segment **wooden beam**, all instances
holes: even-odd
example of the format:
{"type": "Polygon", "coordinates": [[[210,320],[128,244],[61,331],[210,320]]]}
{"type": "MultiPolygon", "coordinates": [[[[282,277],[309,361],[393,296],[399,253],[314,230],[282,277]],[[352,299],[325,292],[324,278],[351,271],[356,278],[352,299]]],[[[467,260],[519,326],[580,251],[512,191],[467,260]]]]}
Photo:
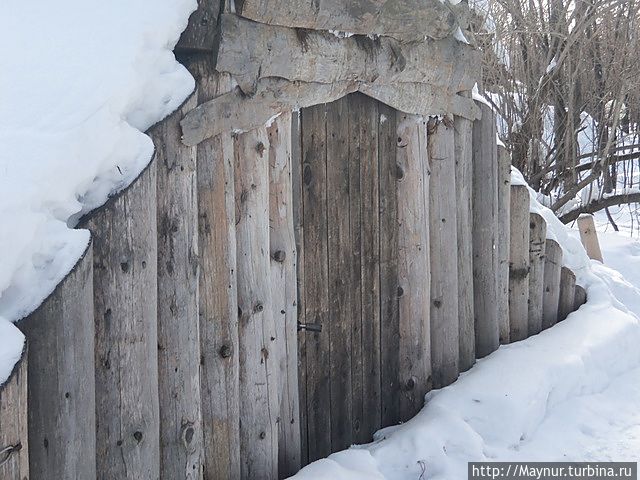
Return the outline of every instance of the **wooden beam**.
{"type": "Polygon", "coordinates": [[[8,480],[22,480],[30,478],[29,471],[29,457],[27,391],[27,377],[28,361],[27,348],[25,347],[22,356],[14,368],[11,374],[4,384],[0,385],[0,453],[0,478],[8,480]]]}
{"type": "Polygon", "coordinates": [[[447,4],[438,0],[355,0],[347,2],[343,0],[235,0],[236,10],[242,16],[262,23],[311,29],[330,30],[360,34],[374,34],[390,36],[403,40],[411,40],[420,39],[426,36],[433,38],[443,38],[449,36],[457,26],[456,16],[447,4]]]}
{"type": "Polygon", "coordinates": [[[587,299],[586,290],[581,286],[577,284],[576,284],[575,288],[574,311],[578,310],[582,305],[586,303],[587,299]]]}
{"type": "Polygon", "coordinates": [[[594,218],[592,214],[582,214],[578,219],[578,225],[581,241],[590,259],[599,261],[599,262],[604,263],[598,238],[597,231],[595,227],[594,218]]]}
{"type": "Polygon", "coordinates": [[[510,342],[524,340],[528,335],[528,311],[529,289],[529,236],[530,232],[529,221],[529,204],[530,200],[528,188],[524,185],[511,185],[510,224],[510,256],[509,285],[509,308],[510,342]]]}
{"type": "Polygon", "coordinates": [[[558,310],[558,322],[565,320],[568,316],[568,315],[574,311],[576,278],[574,273],[567,267],[561,267],[560,288],[560,292],[558,310]]]}
{"type": "Polygon", "coordinates": [[[530,266],[529,279],[528,331],[529,336],[537,334],[542,330],[543,306],[544,280],[544,267],[546,236],[547,227],[546,222],[542,216],[536,213],[530,213],[529,262],[530,266]]]}
{"type": "Polygon", "coordinates": [[[544,289],[543,298],[543,319],[542,328],[545,329],[551,327],[557,322],[558,308],[560,292],[560,279],[563,253],[559,244],[553,240],[547,239],[545,243],[544,289]]]}
{"type": "Polygon", "coordinates": [[[217,70],[231,73],[245,94],[255,93],[260,78],[276,77],[311,83],[333,83],[347,81],[358,81],[372,84],[423,83],[455,93],[465,90],[471,90],[480,73],[480,52],[468,44],[460,42],[452,37],[439,40],[424,39],[403,43],[393,38],[383,37],[375,39],[365,36],[355,36],[341,39],[328,32],[307,31],[252,22],[232,14],[221,16],[221,42],[217,60],[217,70]]]}
{"type": "Polygon", "coordinates": [[[496,240],[496,274],[498,282],[497,291],[498,317],[499,321],[500,343],[505,344],[509,343],[510,339],[509,314],[509,261],[510,227],[511,181],[511,155],[503,146],[498,146],[498,176],[497,180],[498,188],[497,199],[498,197],[496,240]]]}

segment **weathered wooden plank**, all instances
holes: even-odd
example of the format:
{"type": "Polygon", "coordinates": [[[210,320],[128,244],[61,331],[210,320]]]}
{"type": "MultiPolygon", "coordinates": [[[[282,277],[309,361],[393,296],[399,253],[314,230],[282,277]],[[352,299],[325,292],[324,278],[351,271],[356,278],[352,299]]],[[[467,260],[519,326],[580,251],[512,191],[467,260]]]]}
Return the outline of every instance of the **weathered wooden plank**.
{"type": "Polygon", "coordinates": [[[510,226],[511,182],[511,158],[509,152],[503,146],[498,146],[498,200],[496,242],[497,264],[496,276],[498,281],[497,294],[499,328],[501,344],[509,343],[510,334],[509,319],[509,260],[510,226]]]}
{"type": "MultiPolygon", "coordinates": [[[[197,148],[198,249],[200,266],[199,287],[199,318],[201,363],[200,374],[201,409],[203,432],[203,478],[240,478],[239,397],[238,324],[237,307],[236,256],[233,138],[227,133],[203,141],[197,148]]],[[[207,59],[188,66],[197,81],[199,102],[207,101],[232,87],[229,75],[216,73],[207,59]]]]}
{"type": "Polygon", "coordinates": [[[430,320],[430,296],[429,219],[429,183],[426,120],[417,116],[403,114],[398,116],[397,137],[397,171],[398,250],[399,339],[400,417],[403,421],[414,416],[424,405],[424,396],[432,387],[430,320]]]}
{"type": "Polygon", "coordinates": [[[604,262],[599,243],[597,233],[595,227],[593,215],[589,214],[582,214],[578,219],[578,225],[581,241],[587,252],[587,254],[591,259],[596,260],[602,263],[604,262]]]}
{"type": "Polygon", "coordinates": [[[473,279],[472,219],[472,202],[471,198],[473,177],[472,156],[472,121],[456,116],[454,120],[455,168],[456,219],[457,227],[457,243],[458,299],[459,337],[459,371],[467,371],[475,363],[475,349],[473,279]]]}
{"type": "Polygon", "coordinates": [[[292,178],[291,179],[292,148],[291,113],[284,113],[267,128],[269,141],[269,166],[270,172],[269,203],[272,307],[276,330],[276,352],[279,357],[280,400],[279,411],[278,434],[279,478],[287,478],[296,473],[301,467],[301,456],[298,391],[297,318],[297,281],[296,274],[297,254],[294,234],[292,178]]]}
{"type": "Polygon", "coordinates": [[[156,158],[131,186],[100,209],[89,216],[87,224],[93,235],[94,267],[93,276],[95,307],[95,348],[97,468],[103,478],[152,479],[159,477],[159,429],[157,307],[157,277],[156,158]]]}
{"type": "Polygon", "coordinates": [[[586,303],[587,299],[587,297],[585,289],[581,286],[577,284],[575,286],[575,296],[573,310],[575,311],[579,309],[582,305],[586,303]]]}
{"type": "Polygon", "coordinates": [[[511,190],[510,221],[510,255],[509,284],[509,310],[510,342],[520,341],[528,337],[528,311],[529,289],[529,237],[530,233],[529,220],[529,195],[528,188],[523,185],[512,185],[511,190]]]}
{"type": "Polygon", "coordinates": [[[352,322],[361,323],[359,303],[357,317],[352,319],[351,298],[351,258],[353,254],[350,235],[349,215],[344,214],[350,210],[350,168],[351,161],[359,162],[358,158],[349,158],[348,98],[345,97],[326,106],[327,154],[327,234],[329,303],[329,320],[331,324],[329,365],[330,373],[332,451],[346,449],[352,442],[352,407],[351,402],[352,390],[351,371],[352,354],[351,350],[352,322]]]}
{"type": "MultiPolygon", "coordinates": [[[[177,51],[182,50],[214,53],[219,42],[219,30],[218,19],[220,15],[221,7],[221,0],[198,0],[198,7],[189,18],[187,27],[183,32],[175,48],[177,51]]],[[[211,60],[214,61],[216,57],[211,56],[211,60]]]]}
{"type": "MultiPolygon", "coordinates": [[[[295,239],[297,256],[296,269],[297,291],[297,319],[300,324],[306,324],[304,299],[305,295],[305,277],[304,264],[305,266],[303,207],[302,150],[302,140],[301,115],[300,110],[292,113],[291,133],[292,137],[292,164],[291,168],[294,235],[295,239]]],[[[298,371],[299,419],[301,439],[301,465],[308,465],[307,408],[307,398],[306,335],[298,333],[298,371]]]]}
{"type": "Polygon", "coordinates": [[[196,149],[181,144],[179,120],[197,104],[194,95],[176,112],[152,129],[151,135],[156,145],[157,178],[158,260],[158,359],[160,422],[160,478],[198,478],[202,471],[202,428],[200,384],[200,362],[199,307],[198,222],[196,174],[196,149]]]}
{"type": "Polygon", "coordinates": [[[327,162],[326,113],[325,105],[319,105],[301,111],[302,139],[302,164],[304,223],[304,317],[307,324],[322,325],[322,332],[305,331],[307,387],[307,419],[308,461],[311,462],[331,454],[331,421],[327,406],[331,404],[330,390],[329,353],[329,344],[332,325],[329,320],[327,232],[327,162]]]}
{"type": "Polygon", "coordinates": [[[25,347],[21,357],[7,380],[0,387],[0,478],[7,480],[22,480],[30,478],[29,471],[29,458],[27,382],[28,361],[27,348],[25,347]]]}
{"type": "Polygon", "coordinates": [[[561,267],[560,284],[560,291],[558,309],[558,321],[562,321],[566,319],[568,315],[574,311],[576,278],[575,275],[568,267],[561,267]]]}
{"type": "Polygon", "coordinates": [[[278,463],[279,369],[275,325],[270,276],[271,271],[269,237],[269,140],[266,128],[262,127],[238,136],[235,142],[235,181],[239,334],[240,388],[240,419],[241,476],[245,479],[272,479],[278,476],[278,463]]]}
{"type": "Polygon", "coordinates": [[[221,18],[222,37],[217,62],[217,70],[231,73],[246,94],[255,93],[259,78],[278,77],[293,81],[314,82],[325,84],[352,80],[374,84],[423,83],[439,87],[453,93],[471,89],[479,77],[480,61],[479,50],[452,37],[439,40],[423,39],[412,42],[403,42],[387,37],[374,39],[364,36],[340,38],[329,32],[305,31],[253,22],[233,14],[225,15],[221,18]]]}
{"type": "MultiPolygon", "coordinates": [[[[94,354],[93,250],[90,244],[85,253],[71,272],[37,310],[20,322],[20,327],[26,336],[29,348],[27,383],[28,396],[27,405],[29,440],[29,474],[32,478],[57,480],[63,478],[96,478],[96,438],[94,354]]],[[[20,392],[14,392],[16,401],[24,400],[20,392]]],[[[19,375],[27,374],[23,369],[19,375]]]]}
{"type": "Polygon", "coordinates": [[[381,374],[381,418],[382,426],[394,425],[400,421],[400,391],[399,362],[400,358],[399,307],[399,297],[401,293],[398,276],[398,207],[397,186],[402,173],[397,162],[397,115],[401,116],[394,109],[383,104],[379,104],[378,146],[379,162],[379,197],[380,208],[379,213],[380,235],[380,308],[381,336],[380,342],[381,374]]]}
{"type": "Polygon", "coordinates": [[[473,123],[473,187],[472,194],[473,216],[473,264],[474,286],[474,304],[476,347],[476,357],[481,358],[495,351],[499,344],[499,328],[497,295],[498,283],[495,273],[497,264],[496,255],[496,246],[497,204],[498,200],[496,126],[493,111],[486,104],[480,104],[482,118],[473,123]]]}
{"type": "Polygon", "coordinates": [[[269,119],[285,110],[294,110],[336,100],[347,94],[357,90],[358,86],[355,82],[344,82],[333,84],[290,82],[284,79],[264,79],[259,82],[256,93],[250,97],[245,97],[239,88],[200,105],[188,113],[181,122],[183,133],[183,142],[187,145],[195,145],[203,140],[225,132],[239,132],[248,131],[265,124],[269,119]]]}
{"type": "Polygon", "coordinates": [[[441,388],[454,382],[458,377],[459,367],[458,260],[458,250],[450,247],[457,244],[456,196],[454,126],[453,121],[446,118],[441,122],[434,118],[429,120],[428,141],[428,153],[430,169],[429,212],[429,231],[431,290],[430,314],[432,375],[434,388],[441,388]]]}
{"type": "Polygon", "coordinates": [[[543,317],[542,328],[545,329],[554,325],[557,321],[560,290],[560,280],[562,261],[562,250],[559,244],[553,240],[547,239],[545,243],[544,287],[543,300],[543,317]]]}
{"type": "MultiPolygon", "coordinates": [[[[355,400],[353,417],[354,423],[354,441],[361,444],[371,442],[373,433],[381,428],[380,351],[380,247],[378,133],[379,116],[378,109],[378,102],[361,94],[349,95],[350,115],[350,129],[354,122],[357,128],[351,136],[358,135],[359,168],[358,177],[361,184],[356,204],[360,217],[360,241],[359,250],[361,254],[360,270],[356,272],[360,279],[361,293],[361,310],[361,330],[360,347],[362,362],[362,396],[360,413],[356,415],[355,400]]],[[[350,143],[350,164],[352,161],[354,152],[352,139],[350,143]]],[[[354,218],[357,213],[351,210],[350,217],[354,218]]]]}
{"type": "Polygon", "coordinates": [[[456,17],[451,8],[437,0],[359,0],[348,2],[341,0],[322,0],[318,1],[298,0],[283,2],[275,0],[235,0],[236,11],[244,17],[263,23],[311,29],[330,30],[360,34],[375,34],[391,36],[404,40],[420,39],[426,36],[434,38],[443,38],[449,36],[457,26],[456,17]]]}
{"type": "Polygon", "coordinates": [[[546,222],[542,216],[535,213],[531,213],[529,218],[530,222],[529,247],[529,284],[528,325],[528,336],[538,334],[542,329],[544,280],[545,245],[546,241],[546,222]]]}

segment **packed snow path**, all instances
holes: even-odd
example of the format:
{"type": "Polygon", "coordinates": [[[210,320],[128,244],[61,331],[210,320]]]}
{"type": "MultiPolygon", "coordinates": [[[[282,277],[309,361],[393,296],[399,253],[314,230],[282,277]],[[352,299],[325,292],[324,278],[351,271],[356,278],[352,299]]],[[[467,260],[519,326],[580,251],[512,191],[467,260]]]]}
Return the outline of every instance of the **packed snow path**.
{"type": "MultiPolygon", "coordinates": [[[[565,321],[553,328],[519,343],[501,347],[498,351],[481,361],[451,386],[429,395],[427,405],[418,416],[401,426],[379,431],[374,443],[334,454],[307,467],[295,477],[301,479],[376,479],[401,480],[432,479],[446,480],[466,478],[467,461],[637,461],[640,450],[640,331],[640,243],[620,234],[600,234],[606,266],[595,263],[585,264],[582,279],[589,291],[589,301],[565,321]]],[[[577,239],[577,233],[565,236],[563,247],[577,239]]]]}

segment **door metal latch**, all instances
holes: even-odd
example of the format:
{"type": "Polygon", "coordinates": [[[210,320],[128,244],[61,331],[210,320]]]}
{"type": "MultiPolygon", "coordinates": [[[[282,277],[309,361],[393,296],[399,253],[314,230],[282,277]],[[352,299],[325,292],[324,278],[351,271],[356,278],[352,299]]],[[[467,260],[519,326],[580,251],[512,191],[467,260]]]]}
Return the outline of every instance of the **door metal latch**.
{"type": "Polygon", "coordinates": [[[321,324],[313,323],[308,323],[304,324],[299,322],[297,327],[298,331],[322,332],[322,326],[321,324]]]}

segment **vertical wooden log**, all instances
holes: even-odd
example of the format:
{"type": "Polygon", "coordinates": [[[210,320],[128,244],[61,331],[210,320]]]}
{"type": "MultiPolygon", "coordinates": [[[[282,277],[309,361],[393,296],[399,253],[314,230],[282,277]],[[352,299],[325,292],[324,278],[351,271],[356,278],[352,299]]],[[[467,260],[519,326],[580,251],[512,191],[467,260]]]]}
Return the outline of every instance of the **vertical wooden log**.
{"type": "MultiPolygon", "coordinates": [[[[355,274],[360,278],[361,292],[361,323],[360,349],[362,358],[361,378],[359,382],[362,386],[360,404],[353,402],[353,417],[354,443],[369,443],[374,433],[381,428],[381,414],[380,331],[380,265],[379,172],[378,131],[379,117],[377,101],[362,94],[354,94],[349,97],[350,101],[350,131],[352,122],[358,127],[353,134],[358,136],[360,194],[357,202],[350,201],[360,213],[361,223],[360,250],[362,254],[361,267],[355,274]]],[[[350,141],[350,163],[353,156],[353,149],[350,141]]],[[[350,215],[353,219],[357,214],[352,210],[350,215]]],[[[353,385],[357,385],[354,378],[353,385]]]]}
{"type": "Polygon", "coordinates": [[[498,281],[497,292],[497,297],[500,343],[505,344],[510,342],[509,311],[509,262],[510,228],[511,182],[511,158],[509,152],[502,146],[498,146],[498,198],[496,242],[497,264],[496,276],[498,281]]]}
{"type": "Polygon", "coordinates": [[[396,161],[401,149],[396,147],[397,137],[397,118],[402,116],[392,108],[379,103],[378,149],[379,153],[380,209],[379,217],[380,227],[380,293],[381,339],[380,344],[381,354],[381,422],[383,426],[393,425],[400,422],[400,410],[399,359],[400,344],[399,321],[399,297],[402,292],[398,280],[398,234],[399,230],[397,186],[404,173],[396,161]]]}
{"type": "Polygon", "coordinates": [[[322,325],[322,332],[307,331],[302,333],[305,337],[305,347],[308,457],[309,462],[325,457],[331,453],[331,416],[326,407],[332,402],[330,396],[329,345],[332,325],[329,321],[327,229],[327,164],[326,105],[318,105],[303,110],[301,116],[303,153],[302,180],[304,185],[302,199],[304,211],[303,221],[304,235],[304,323],[322,325]]]}
{"type": "Polygon", "coordinates": [[[475,337],[474,314],[473,277],[472,217],[472,202],[471,198],[473,177],[472,154],[472,121],[461,117],[455,117],[454,123],[455,137],[455,180],[457,236],[458,304],[459,330],[459,371],[467,371],[475,362],[475,337]]]}
{"type": "Polygon", "coordinates": [[[473,263],[474,285],[474,304],[476,347],[476,357],[481,358],[495,351],[499,344],[499,315],[497,297],[498,283],[496,273],[497,262],[496,247],[497,204],[498,199],[496,127],[494,114],[491,108],[480,102],[482,118],[473,123],[473,190],[472,194],[473,216],[473,263]]]}
{"type": "Polygon", "coordinates": [[[431,367],[430,310],[430,293],[429,224],[429,182],[426,122],[422,117],[403,114],[398,116],[397,137],[397,147],[398,181],[397,185],[398,237],[399,355],[400,419],[406,420],[412,417],[423,407],[425,394],[432,388],[431,367]]]}
{"type": "Polygon", "coordinates": [[[452,383],[457,379],[459,372],[458,266],[458,250],[451,247],[457,243],[456,199],[455,170],[454,125],[448,127],[446,122],[438,123],[433,117],[429,122],[428,153],[430,170],[429,207],[429,235],[431,286],[430,318],[432,375],[434,388],[441,388],[452,383]]]}
{"type": "Polygon", "coordinates": [[[144,479],[159,479],[159,418],[158,383],[157,291],[156,163],[155,159],[128,188],[89,217],[87,224],[93,235],[94,265],[93,275],[95,308],[95,358],[96,398],[97,468],[101,478],[144,479]]]}
{"type": "Polygon", "coordinates": [[[71,272],[40,307],[19,324],[29,344],[28,387],[29,473],[33,479],[58,480],[64,478],[96,478],[96,456],[94,348],[93,256],[91,244],[71,272]]]}
{"type": "Polygon", "coordinates": [[[28,358],[26,347],[21,357],[10,376],[0,388],[0,478],[7,480],[22,480],[30,478],[29,471],[29,464],[28,415],[27,383],[28,358]]]}
{"type": "Polygon", "coordinates": [[[560,291],[558,309],[558,321],[562,321],[566,319],[568,315],[574,311],[576,278],[574,273],[568,268],[563,266],[561,269],[560,284],[560,291]]]}
{"type": "Polygon", "coordinates": [[[553,240],[547,239],[545,243],[544,287],[543,300],[543,317],[542,328],[545,329],[554,325],[557,321],[558,310],[560,290],[560,280],[562,261],[562,250],[559,244],[553,240]]]}
{"type": "Polygon", "coordinates": [[[511,189],[510,224],[510,259],[509,282],[509,306],[510,340],[512,342],[523,340],[528,337],[528,308],[529,286],[529,195],[528,188],[523,185],[513,185],[511,189]]]}
{"type": "Polygon", "coordinates": [[[529,250],[529,262],[530,266],[529,279],[528,330],[528,336],[538,334],[542,329],[543,305],[544,279],[545,245],[546,241],[546,222],[543,217],[535,213],[531,213],[529,219],[530,219],[529,250]]]}
{"type": "MultiPolygon", "coordinates": [[[[302,164],[302,145],[301,112],[293,112],[291,129],[292,141],[292,191],[294,234],[296,245],[297,258],[296,267],[297,293],[297,321],[302,324],[306,323],[305,314],[305,274],[304,269],[305,261],[304,240],[303,193],[302,164]]],[[[308,465],[307,407],[306,335],[298,333],[297,341],[298,355],[298,373],[299,419],[301,439],[301,465],[308,465]]]]}
{"type": "MultiPolygon", "coordinates": [[[[330,368],[331,416],[332,451],[345,450],[352,442],[352,360],[362,360],[357,351],[352,356],[352,323],[360,327],[361,315],[359,301],[356,308],[352,309],[352,289],[355,289],[354,296],[360,301],[360,276],[353,275],[352,256],[357,258],[357,270],[359,274],[359,236],[358,238],[358,251],[353,252],[350,234],[350,216],[345,213],[350,211],[350,166],[352,161],[357,163],[355,167],[359,173],[359,157],[349,158],[348,98],[344,97],[337,101],[326,105],[327,111],[327,230],[329,306],[331,328],[329,364],[323,368],[330,368]]],[[[359,190],[359,174],[354,187],[359,190]]],[[[361,234],[358,227],[357,234],[361,234]]]]}
{"type": "Polygon", "coordinates": [[[595,227],[593,215],[589,214],[582,214],[578,219],[578,225],[581,241],[590,259],[596,260],[603,263],[603,258],[600,247],[596,229],[595,227]]]}
{"type": "Polygon", "coordinates": [[[296,274],[297,254],[294,235],[292,182],[291,173],[291,149],[292,145],[291,128],[291,112],[285,112],[268,127],[270,180],[269,195],[270,244],[273,315],[275,322],[277,343],[274,354],[278,354],[279,360],[278,368],[280,383],[280,397],[278,434],[279,477],[284,478],[294,475],[301,467],[301,455],[298,395],[297,314],[297,283],[296,274]]]}
{"type": "Polygon", "coordinates": [[[198,279],[198,230],[196,172],[196,148],[184,146],[181,141],[180,119],[196,105],[195,94],[178,110],[152,129],[151,135],[156,145],[157,177],[158,261],[158,356],[160,423],[160,477],[166,479],[197,478],[202,475],[202,422],[200,404],[200,353],[198,279]]]}
{"type": "Polygon", "coordinates": [[[587,300],[587,297],[585,289],[581,286],[576,284],[575,289],[575,296],[573,310],[574,311],[578,310],[581,306],[585,304],[587,300]]]}
{"type": "MultiPolygon", "coordinates": [[[[201,407],[203,434],[203,468],[205,480],[240,477],[238,329],[237,301],[235,216],[233,138],[229,132],[201,142],[197,147],[198,248],[200,260],[199,293],[199,318],[201,365],[200,371],[201,407]]],[[[208,59],[188,65],[197,82],[198,86],[198,102],[202,103],[230,90],[232,81],[228,75],[214,72],[208,59]]]]}
{"type": "Polygon", "coordinates": [[[240,399],[240,435],[241,475],[243,479],[272,479],[278,476],[278,434],[279,394],[277,336],[273,315],[271,283],[270,278],[271,270],[269,250],[269,142],[266,127],[261,127],[250,132],[239,135],[235,142],[235,180],[239,337],[240,399]]]}

